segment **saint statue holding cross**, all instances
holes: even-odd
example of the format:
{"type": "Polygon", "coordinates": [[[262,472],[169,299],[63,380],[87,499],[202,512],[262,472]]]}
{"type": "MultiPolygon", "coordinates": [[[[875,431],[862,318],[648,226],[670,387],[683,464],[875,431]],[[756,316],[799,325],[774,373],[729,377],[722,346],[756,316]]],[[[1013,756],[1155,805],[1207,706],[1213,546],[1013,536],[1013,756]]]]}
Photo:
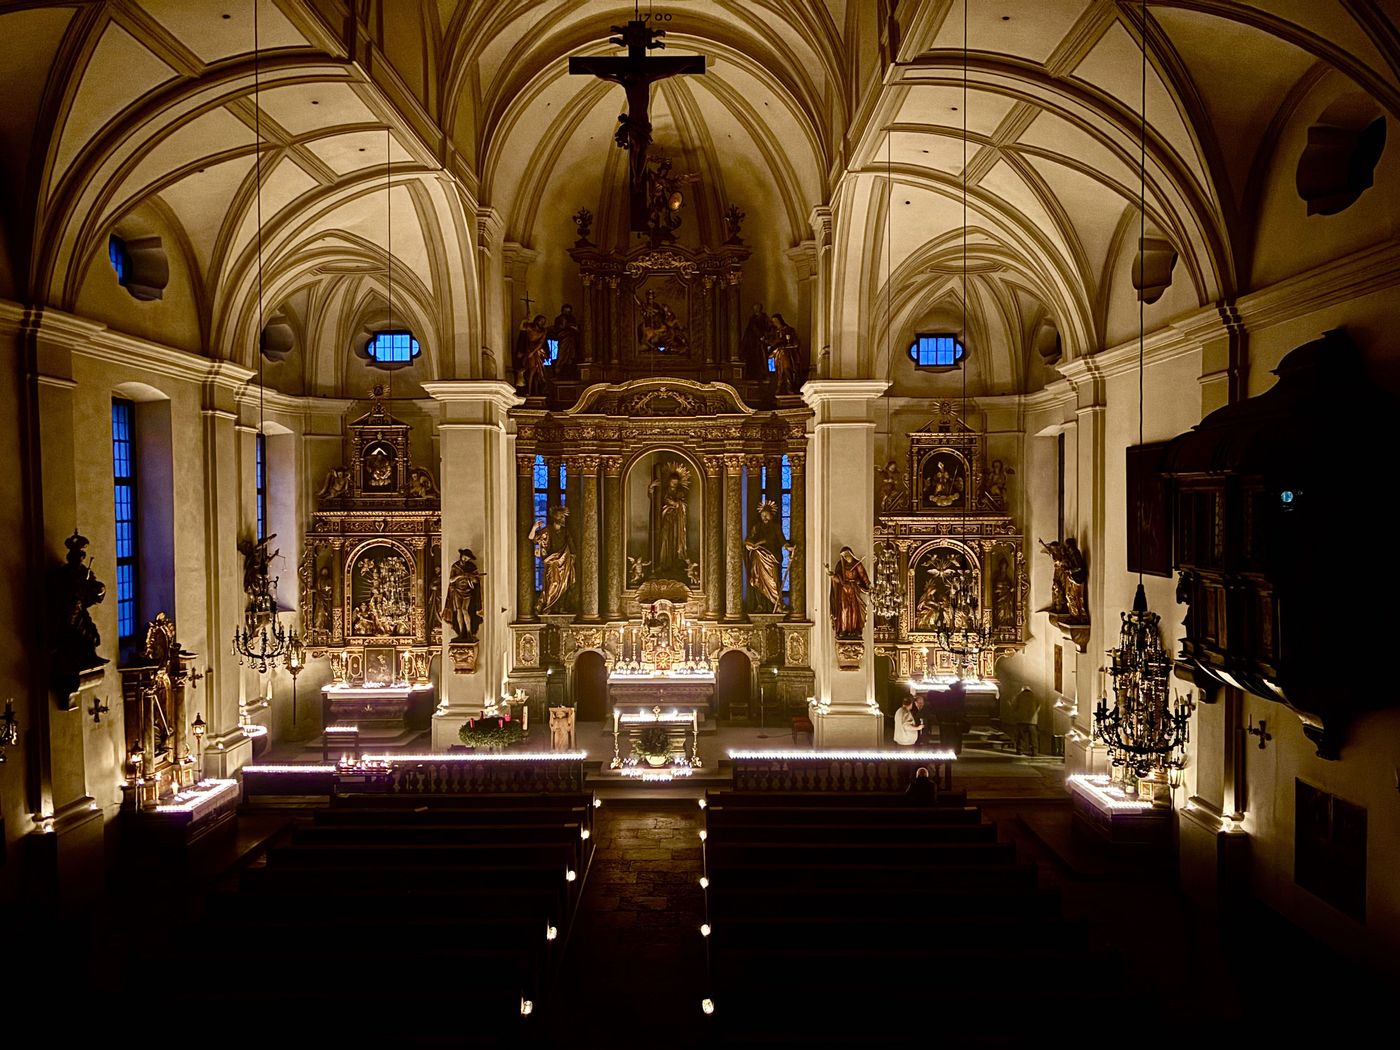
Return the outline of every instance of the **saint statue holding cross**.
{"type": "Polygon", "coordinates": [[[650,29],[643,20],[631,20],[624,26],[611,26],[612,31],[621,35],[610,38],[609,42],[628,50],[627,57],[575,57],[569,59],[569,74],[589,75],[621,84],[625,90],[627,111],[620,116],[615,138],[618,145],[629,152],[630,230],[643,233],[648,229],[647,170],[647,150],[651,142],[652,126],[649,117],[650,86],[655,81],[682,74],[704,74],[705,56],[649,57],[646,51],[666,47],[658,39],[666,33],[650,29]]]}

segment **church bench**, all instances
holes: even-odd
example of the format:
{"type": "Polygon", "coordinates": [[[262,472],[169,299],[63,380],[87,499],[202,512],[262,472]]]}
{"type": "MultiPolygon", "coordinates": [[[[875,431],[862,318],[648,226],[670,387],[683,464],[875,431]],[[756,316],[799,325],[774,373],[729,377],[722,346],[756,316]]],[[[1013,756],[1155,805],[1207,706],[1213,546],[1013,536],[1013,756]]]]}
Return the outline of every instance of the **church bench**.
{"type": "MultiPolygon", "coordinates": [[[[210,895],[206,907],[206,916],[215,921],[241,921],[252,910],[271,919],[286,921],[327,912],[349,916],[355,923],[398,922],[410,924],[425,922],[445,929],[457,921],[467,922],[482,907],[483,891],[447,891],[436,888],[411,891],[378,891],[342,886],[319,888],[292,886],[263,880],[264,886],[242,892],[224,891],[210,895]]],[[[560,894],[555,887],[513,887],[489,891],[490,916],[506,919],[524,919],[539,923],[551,922],[557,926],[562,916],[560,894]]]]}
{"type": "Polygon", "coordinates": [[[455,794],[341,794],[331,799],[332,808],[406,809],[411,810],[426,808],[431,810],[522,809],[582,806],[592,808],[594,801],[593,792],[568,792],[519,794],[501,793],[455,794]]]}
{"type": "Polygon", "coordinates": [[[294,829],[290,841],[297,845],[339,845],[373,849],[380,847],[455,845],[563,845],[569,847],[577,870],[586,865],[591,843],[580,834],[584,830],[579,824],[552,824],[535,826],[496,825],[483,827],[466,825],[429,827],[418,826],[374,825],[342,827],[307,826],[294,829]]]}
{"type": "Polygon", "coordinates": [[[879,895],[887,895],[901,888],[913,887],[931,891],[954,887],[1025,891],[1034,890],[1037,879],[1036,867],[1029,864],[947,865],[895,864],[835,864],[818,860],[794,864],[762,863],[727,864],[709,869],[708,876],[712,886],[719,881],[734,887],[781,887],[793,891],[812,886],[862,890],[879,895]]]}
{"type": "Polygon", "coordinates": [[[274,865],[244,869],[239,876],[239,888],[248,893],[270,892],[295,893],[327,899],[347,894],[377,894],[384,898],[412,897],[421,893],[426,903],[445,889],[482,898],[500,887],[550,892],[553,902],[551,914],[564,916],[574,897],[577,882],[566,882],[562,868],[541,869],[533,866],[481,865],[454,867],[439,865],[417,867],[313,866],[274,865]]]}
{"type": "Polygon", "coordinates": [[[748,899],[741,893],[732,895],[712,895],[707,916],[715,931],[722,927],[728,936],[744,937],[757,944],[785,943],[790,932],[830,929],[836,938],[844,937],[849,926],[858,934],[868,930],[882,935],[886,930],[912,944],[911,938],[935,935],[943,940],[961,944],[963,939],[995,942],[1001,938],[1034,941],[1052,941],[1080,949],[1088,945],[1088,927],[1084,921],[1063,919],[1057,911],[1058,897],[1052,894],[1037,907],[997,908],[1003,900],[1011,900],[1022,906],[1027,898],[953,894],[938,898],[921,911],[895,910],[888,899],[871,906],[848,907],[851,902],[834,895],[811,901],[822,906],[805,912],[798,909],[780,910],[781,902],[770,899],[748,899]]]}
{"type": "Polygon", "coordinates": [[[944,866],[986,865],[1000,863],[1011,864],[1015,858],[1014,845],[994,842],[931,842],[912,839],[894,839],[886,835],[870,841],[833,839],[820,841],[806,840],[793,841],[737,842],[711,838],[706,845],[707,862],[716,870],[735,865],[783,864],[787,865],[848,863],[871,867],[888,864],[944,866]]]}
{"type": "Polygon", "coordinates": [[[338,844],[292,844],[275,846],[267,852],[269,867],[286,864],[300,866],[356,866],[375,870],[392,867],[503,865],[531,866],[561,873],[566,869],[577,871],[578,845],[574,842],[520,843],[476,842],[432,845],[338,844]]]}
{"type": "Polygon", "coordinates": [[[998,840],[995,824],[920,824],[904,825],[828,823],[821,825],[803,823],[755,824],[721,822],[708,825],[708,843],[762,843],[795,841],[810,837],[815,830],[837,842],[850,843],[888,841],[936,842],[941,843],[993,843],[998,840]]]}
{"type": "Polygon", "coordinates": [[[897,792],[811,792],[793,791],[771,792],[721,789],[709,789],[706,793],[707,808],[727,806],[733,808],[743,806],[761,809],[787,808],[813,806],[820,808],[870,808],[899,807],[905,810],[936,813],[965,811],[978,812],[977,808],[960,803],[916,806],[910,804],[902,790],[897,792]]]}
{"type": "MultiPolygon", "coordinates": [[[[921,883],[886,883],[881,887],[862,885],[845,886],[745,885],[720,875],[712,879],[706,896],[710,915],[789,921],[836,913],[854,918],[865,916],[882,918],[898,907],[897,894],[911,885],[916,895],[930,888],[921,883]]],[[[937,886],[937,898],[929,904],[929,913],[987,921],[1058,917],[1060,905],[1059,893],[1022,885],[989,885],[985,883],[937,886]]]]}
{"type": "Polygon", "coordinates": [[[409,809],[391,808],[353,807],[316,810],[311,818],[317,826],[351,827],[356,826],[393,824],[397,826],[447,827],[463,825],[482,827],[494,825],[517,826],[554,823],[576,823],[591,830],[593,807],[576,806],[572,807],[481,807],[464,810],[427,809],[421,811],[409,809]]]}
{"type": "Polygon", "coordinates": [[[762,807],[713,805],[705,810],[707,826],[784,824],[795,825],[802,824],[824,827],[832,823],[890,826],[976,826],[982,824],[980,811],[975,808],[926,808],[897,805],[874,807],[853,807],[843,806],[826,808],[814,806],[776,807],[762,807]]]}

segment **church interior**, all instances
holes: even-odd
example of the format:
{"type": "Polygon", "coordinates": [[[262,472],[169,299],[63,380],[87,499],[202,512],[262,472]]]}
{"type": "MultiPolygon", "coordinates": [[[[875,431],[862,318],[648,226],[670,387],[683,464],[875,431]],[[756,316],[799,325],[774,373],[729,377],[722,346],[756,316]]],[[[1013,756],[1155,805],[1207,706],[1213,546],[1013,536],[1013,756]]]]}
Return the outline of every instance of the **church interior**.
{"type": "Polygon", "coordinates": [[[5,959],[33,1005],[7,1010],[0,1032],[282,1045],[366,1036],[405,1045],[601,1045],[632,1037],[688,1045],[977,1045],[1335,1035],[1380,1013],[1400,968],[1400,693],[1376,660],[1398,628],[1384,529],[1359,524],[1400,391],[1400,157],[1387,125],[1400,111],[1400,2],[1382,0],[15,0],[0,7],[10,57],[0,68],[0,390],[0,573],[0,817],[5,959]],[[1334,616],[1367,630],[1345,648],[1334,616]]]}

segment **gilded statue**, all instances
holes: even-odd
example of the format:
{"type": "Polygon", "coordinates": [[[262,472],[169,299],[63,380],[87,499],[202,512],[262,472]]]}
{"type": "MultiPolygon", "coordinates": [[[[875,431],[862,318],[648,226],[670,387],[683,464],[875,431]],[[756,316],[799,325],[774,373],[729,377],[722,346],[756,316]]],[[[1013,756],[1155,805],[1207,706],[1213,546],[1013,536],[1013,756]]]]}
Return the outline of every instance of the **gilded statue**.
{"type": "Polygon", "coordinates": [[[939,507],[948,507],[958,505],[963,497],[965,481],[962,470],[957,461],[946,455],[940,455],[925,464],[923,472],[923,504],[939,507]]]}
{"type": "Polygon", "coordinates": [[[323,484],[318,492],[318,499],[324,500],[338,498],[346,495],[350,492],[352,479],[350,469],[337,466],[329,471],[323,484]]]}
{"type": "Polygon", "coordinates": [[[1016,623],[1016,584],[1009,562],[1004,558],[999,561],[993,580],[993,623],[998,628],[1014,627],[1016,623]]]}
{"type": "Polygon", "coordinates": [[[452,625],[455,633],[452,643],[467,643],[476,641],[482,618],[482,594],[484,573],[479,570],[474,553],[468,548],[460,548],[458,558],[451,566],[446,600],[439,615],[441,620],[452,625]]]}
{"type": "Polygon", "coordinates": [[[554,506],[549,509],[549,521],[538,520],[529,532],[529,539],[535,543],[536,555],[542,559],[542,584],[537,601],[537,612],[543,613],[554,609],[573,586],[576,572],[576,558],[573,542],[567,527],[568,508],[564,506],[554,506]]]}
{"type": "Polygon", "coordinates": [[[870,582],[865,567],[849,546],[842,546],[835,568],[826,567],[830,580],[829,598],[830,614],[835,635],[839,639],[857,639],[862,638],[866,614],[864,594],[870,592],[870,582]]]}
{"type": "Polygon", "coordinates": [[[542,313],[521,322],[517,337],[514,358],[517,389],[527,397],[542,396],[545,392],[545,367],[548,360],[547,331],[547,319],[542,313]]]}
{"type": "Polygon", "coordinates": [[[752,525],[744,544],[748,570],[748,582],[752,601],[756,604],[760,597],[768,602],[770,614],[778,612],[782,606],[783,576],[782,568],[784,551],[792,552],[795,548],[783,533],[776,506],[771,500],[765,500],[758,506],[758,519],[752,525]]]}
{"type": "Polygon", "coordinates": [[[879,508],[882,512],[900,512],[908,510],[908,488],[904,474],[895,460],[890,459],[884,467],[877,469],[880,485],[879,508]]]}
{"type": "Polygon", "coordinates": [[[392,484],[393,466],[393,457],[385,446],[381,444],[376,444],[365,454],[365,462],[368,474],[369,485],[375,488],[387,488],[392,484]]]}
{"type": "Polygon", "coordinates": [[[429,499],[438,497],[437,486],[430,471],[426,468],[419,466],[413,466],[410,470],[407,482],[407,493],[410,498],[419,499],[429,499]]]}
{"type": "Polygon", "coordinates": [[[1089,621],[1087,606],[1087,566],[1075,539],[1070,537],[1063,541],[1053,541],[1048,544],[1041,540],[1040,545],[1052,559],[1053,565],[1050,604],[1041,611],[1062,617],[1065,622],[1085,623],[1089,621]]]}
{"type": "Polygon", "coordinates": [[[792,326],[786,323],[781,314],[774,313],[770,319],[769,331],[765,340],[766,358],[770,364],[770,370],[774,377],[775,393],[793,393],[801,382],[801,353],[796,331],[792,326]]]}
{"type": "Polygon", "coordinates": [[[679,462],[669,462],[662,466],[659,477],[649,484],[648,493],[654,502],[656,521],[654,562],[657,572],[671,579],[683,580],[687,578],[689,544],[687,534],[688,499],[691,474],[689,467],[679,462]]]}

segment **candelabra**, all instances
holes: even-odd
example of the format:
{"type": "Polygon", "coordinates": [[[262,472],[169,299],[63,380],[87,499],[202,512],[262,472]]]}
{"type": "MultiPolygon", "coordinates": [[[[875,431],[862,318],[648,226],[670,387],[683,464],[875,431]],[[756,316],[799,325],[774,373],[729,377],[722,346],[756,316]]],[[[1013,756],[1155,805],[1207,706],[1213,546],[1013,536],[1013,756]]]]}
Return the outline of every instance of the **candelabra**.
{"type": "Polygon", "coordinates": [[[8,699],[2,716],[0,714],[0,765],[5,762],[4,751],[5,747],[13,747],[17,745],[19,740],[19,728],[13,705],[13,699],[8,699]]]}
{"type": "Polygon", "coordinates": [[[1109,708],[1107,697],[1100,698],[1095,710],[1094,736],[1106,745],[1111,763],[1117,767],[1128,767],[1138,778],[1146,778],[1162,770],[1180,769],[1184,764],[1183,750],[1187,739],[1191,703],[1179,699],[1173,708],[1169,694],[1170,659],[1160,640],[1159,616],[1149,611],[1143,586],[1139,583],[1131,612],[1123,613],[1119,647],[1108,652],[1115,706],[1109,708]]]}

